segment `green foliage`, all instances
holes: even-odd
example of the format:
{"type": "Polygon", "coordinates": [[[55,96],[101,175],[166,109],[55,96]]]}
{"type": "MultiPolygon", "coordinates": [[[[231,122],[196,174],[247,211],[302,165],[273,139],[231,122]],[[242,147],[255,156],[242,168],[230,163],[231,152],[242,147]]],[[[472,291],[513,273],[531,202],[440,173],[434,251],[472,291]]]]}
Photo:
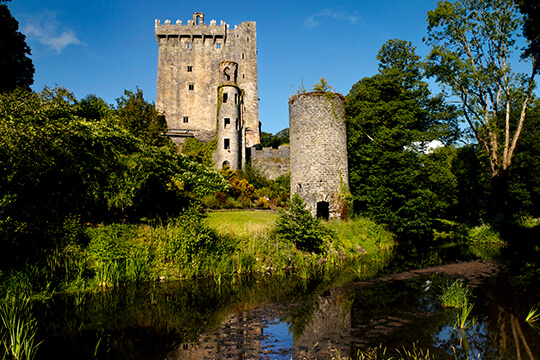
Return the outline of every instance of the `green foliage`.
{"type": "Polygon", "coordinates": [[[484,245],[497,245],[502,246],[506,244],[501,238],[500,233],[492,228],[491,225],[483,224],[469,229],[467,241],[468,243],[479,246],[484,245]]]}
{"type": "Polygon", "coordinates": [[[109,221],[128,218],[135,221],[143,217],[167,216],[177,214],[188,205],[189,199],[229,189],[229,185],[217,172],[176,153],[175,148],[152,146],[129,133],[102,101],[94,97],[88,97],[79,103],[67,89],[47,89],[38,94],[18,90],[0,95],[0,230],[4,261],[24,264],[32,254],[39,254],[40,249],[56,247],[55,243],[63,236],[63,229],[66,219],[78,218],[83,223],[109,221]]]}
{"type": "Polygon", "coordinates": [[[468,305],[469,300],[472,295],[468,287],[459,280],[455,280],[452,284],[444,286],[442,289],[443,292],[440,298],[443,306],[447,307],[462,308],[468,305]]]}
{"type": "Polygon", "coordinates": [[[330,85],[325,77],[321,77],[317,83],[313,85],[312,86],[312,91],[317,92],[332,92],[334,91],[334,87],[330,85]]]}
{"type": "Polygon", "coordinates": [[[13,90],[18,87],[28,90],[33,83],[34,67],[32,61],[29,56],[31,55],[30,49],[26,43],[26,36],[19,31],[19,25],[17,21],[11,14],[9,9],[6,4],[0,4],[0,34],[2,34],[0,41],[0,93],[13,90]]]}
{"type": "Polygon", "coordinates": [[[275,233],[281,239],[294,244],[298,249],[310,252],[321,253],[326,251],[329,241],[334,235],[333,231],[329,230],[319,219],[314,218],[299,195],[295,193],[290,201],[287,209],[280,211],[280,217],[276,220],[275,233]]]}
{"type": "Polygon", "coordinates": [[[289,128],[284,128],[286,129],[281,130],[274,135],[264,132],[261,133],[261,145],[265,147],[271,147],[277,149],[282,145],[287,145],[290,141],[289,128]]]}
{"type": "Polygon", "coordinates": [[[533,65],[530,75],[513,73],[511,64],[512,54],[517,48],[517,41],[522,20],[519,16],[513,0],[463,0],[452,2],[439,2],[436,9],[428,12],[428,36],[424,41],[432,47],[426,66],[428,75],[436,77],[437,81],[445,86],[451,94],[459,98],[462,112],[470,133],[478,143],[489,162],[489,174],[494,180],[509,168],[512,162],[521,133],[527,126],[526,115],[534,86],[534,80],[537,65],[533,65]],[[513,109],[518,109],[515,117],[513,113],[513,109]]]}
{"type": "Polygon", "coordinates": [[[37,322],[32,316],[30,302],[28,298],[23,298],[19,299],[10,299],[4,300],[0,307],[0,318],[2,322],[2,326],[0,330],[0,337],[2,344],[0,354],[2,354],[2,359],[11,359],[32,360],[35,356],[40,343],[35,344],[35,337],[37,329],[37,322]]]}
{"type": "Polygon", "coordinates": [[[527,57],[532,55],[535,59],[536,65],[536,71],[538,71],[538,64],[540,64],[540,13],[538,10],[538,5],[533,2],[525,0],[515,0],[515,2],[519,7],[524,18],[523,31],[524,37],[528,39],[529,42],[522,56],[527,57]]]}
{"type": "Polygon", "coordinates": [[[381,223],[387,224],[401,237],[411,235],[418,239],[431,236],[431,218],[443,216],[448,207],[454,204],[455,180],[450,170],[452,151],[439,149],[429,153],[423,149],[434,139],[450,144],[457,135],[456,115],[453,107],[445,105],[442,97],[432,97],[421,71],[421,64],[413,46],[409,43],[401,40],[392,40],[383,45],[378,55],[380,74],[363,79],[354,85],[347,97],[346,108],[347,120],[350,188],[352,194],[354,210],[381,223]]]}
{"type": "Polygon", "coordinates": [[[148,103],[144,98],[142,90],[137,87],[136,93],[125,89],[123,96],[117,99],[117,107],[116,112],[121,125],[127,129],[130,133],[139,138],[149,145],[160,146],[171,144],[171,140],[163,135],[167,130],[167,125],[164,116],[158,113],[153,103],[148,103]]]}
{"type": "Polygon", "coordinates": [[[187,156],[190,160],[195,161],[209,167],[213,167],[213,162],[212,158],[215,151],[217,143],[217,139],[213,139],[211,142],[204,143],[193,137],[194,138],[188,138],[181,148],[181,152],[187,156]]]}

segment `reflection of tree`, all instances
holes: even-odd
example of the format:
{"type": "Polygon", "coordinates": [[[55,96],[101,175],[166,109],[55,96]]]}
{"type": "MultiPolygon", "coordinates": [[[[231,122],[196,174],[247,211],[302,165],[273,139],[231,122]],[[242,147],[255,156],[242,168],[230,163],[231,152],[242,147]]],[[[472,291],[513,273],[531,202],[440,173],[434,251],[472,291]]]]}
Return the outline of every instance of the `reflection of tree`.
{"type": "Polygon", "coordinates": [[[522,360],[522,353],[521,349],[523,348],[524,352],[528,355],[528,359],[534,360],[535,358],[532,352],[527,339],[524,334],[521,327],[520,322],[516,316],[512,313],[507,312],[499,304],[498,308],[497,329],[497,336],[496,341],[500,349],[509,354],[515,350],[515,359],[522,360]],[[512,331],[513,345],[507,337],[507,326],[509,325],[512,331]]]}

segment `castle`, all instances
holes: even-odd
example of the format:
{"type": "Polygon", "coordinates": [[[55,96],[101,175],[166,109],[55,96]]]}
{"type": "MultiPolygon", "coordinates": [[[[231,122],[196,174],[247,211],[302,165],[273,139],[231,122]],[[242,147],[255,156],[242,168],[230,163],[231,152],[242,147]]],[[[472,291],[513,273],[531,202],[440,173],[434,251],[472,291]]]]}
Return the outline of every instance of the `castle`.
{"type": "Polygon", "coordinates": [[[213,159],[217,170],[228,166],[233,170],[242,169],[248,161],[270,179],[291,172],[291,194],[298,193],[304,200],[314,216],[328,218],[338,218],[342,216],[342,193],[348,189],[348,176],[346,130],[343,117],[344,109],[343,95],[326,92],[317,92],[302,94],[292,97],[289,102],[290,130],[290,146],[283,146],[278,149],[260,148],[260,123],[258,117],[257,42],[255,22],[244,22],[232,29],[223,20],[219,25],[213,20],[206,26],[203,13],[195,13],[185,26],[179,19],[174,25],[167,19],[163,25],[156,19],[155,34],[159,47],[156,109],[165,116],[168,127],[168,135],[179,145],[192,136],[206,143],[217,139],[217,144],[213,159]]]}
{"type": "Polygon", "coordinates": [[[189,20],[185,26],[179,19],[174,25],[167,19],[163,25],[157,19],[155,25],[155,35],[159,45],[156,107],[159,112],[165,115],[168,127],[167,135],[171,137],[175,143],[182,144],[188,137],[194,137],[206,143],[216,138],[218,142],[214,158],[217,167],[229,166],[234,170],[241,169],[246,160],[246,150],[260,143],[260,128],[258,112],[257,43],[255,22],[244,22],[232,29],[223,20],[219,25],[213,20],[207,26],[202,13],[193,13],[193,20],[189,20]]]}

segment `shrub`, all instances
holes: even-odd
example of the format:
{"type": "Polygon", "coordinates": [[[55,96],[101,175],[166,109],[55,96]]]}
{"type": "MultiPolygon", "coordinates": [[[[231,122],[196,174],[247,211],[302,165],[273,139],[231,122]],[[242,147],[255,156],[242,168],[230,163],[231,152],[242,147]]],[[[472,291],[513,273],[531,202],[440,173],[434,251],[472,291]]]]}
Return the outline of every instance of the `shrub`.
{"type": "Polygon", "coordinates": [[[289,201],[289,208],[285,211],[281,211],[281,215],[276,221],[275,232],[278,237],[294,244],[297,248],[301,250],[319,253],[324,252],[326,243],[329,243],[331,238],[335,234],[331,230],[325,227],[320,220],[313,217],[303,201],[298,194],[294,194],[293,198],[289,201]]]}

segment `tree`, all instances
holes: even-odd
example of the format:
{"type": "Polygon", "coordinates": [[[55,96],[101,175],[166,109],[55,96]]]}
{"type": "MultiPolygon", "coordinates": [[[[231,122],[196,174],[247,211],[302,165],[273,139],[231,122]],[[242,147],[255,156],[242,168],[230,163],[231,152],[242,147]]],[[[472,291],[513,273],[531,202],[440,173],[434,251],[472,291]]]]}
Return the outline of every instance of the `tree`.
{"type": "Polygon", "coordinates": [[[388,224],[400,235],[413,234],[417,236],[427,235],[430,230],[432,217],[441,215],[449,205],[444,196],[451,194],[452,181],[430,181],[438,175],[449,174],[444,168],[449,166],[444,156],[439,160],[424,153],[427,144],[435,140],[450,144],[457,135],[456,115],[452,106],[445,105],[443,96],[431,96],[428,85],[423,81],[422,64],[411,43],[401,40],[389,40],[381,49],[377,57],[379,61],[379,74],[361,80],[353,86],[347,97],[346,110],[347,121],[350,183],[354,209],[380,223],[388,224]]]}
{"type": "Polygon", "coordinates": [[[0,4],[0,92],[10,91],[17,87],[22,87],[28,89],[33,83],[34,66],[29,56],[31,54],[30,49],[26,43],[26,39],[25,35],[18,31],[18,22],[11,14],[6,4],[1,4],[7,0],[1,0],[0,4]]]}
{"type": "Polygon", "coordinates": [[[124,90],[124,95],[117,100],[117,113],[121,124],[133,134],[151,145],[163,145],[170,144],[170,140],[162,135],[167,129],[167,125],[164,116],[160,115],[155,108],[154,104],[146,101],[143,94],[142,90],[137,87],[136,93],[129,90],[124,90]]]}
{"type": "Polygon", "coordinates": [[[522,132],[526,125],[526,116],[531,98],[537,66],[532,57],[532,69],[529,75],[513,73],[510,64],[513,52],[516,48],[516,38],[522,21],[512,0],[460,0],[453,3],[446,1],[440,2],[435,10],[428,12],[428,36],[425,42],[433,47],[428,57],[427,70],[428,76],[435,76],[438,82],[446,86],[451,95],[459,99],[463,116],[476,141],[481,145],[489,161],[490,175],[494,182],[498,182],[502,172],[506,172],[511,164],[522,132]],[[521,111],[514,117],[511,109],[518,107],[521,111]]]}
{"type": "Polygon", "coordinates": [[[300,250],[318,253],[322,253],[326,250],[325,245],[327,245],[335,234],[329,229],[324,226],[320,219],[314,218],[311,214],[310,210],[306,207],[305,203],[296,192],[288,203],[289,207],[285,210],[280,210],[280,215],[276,221],[275,232],[278,237],[288,242],[292,243],[300,250]]]}
{"type": "Polygon", "coordinates": [[[536,64],[536,72],[538,72],[538,66],[540,63],[540,4],[529,0],[515,0],[519,7],[521,12],[524,17],[523,30],[524,36],[530,41],[523,54],[524,57],[533,56],[536,64]]]}

